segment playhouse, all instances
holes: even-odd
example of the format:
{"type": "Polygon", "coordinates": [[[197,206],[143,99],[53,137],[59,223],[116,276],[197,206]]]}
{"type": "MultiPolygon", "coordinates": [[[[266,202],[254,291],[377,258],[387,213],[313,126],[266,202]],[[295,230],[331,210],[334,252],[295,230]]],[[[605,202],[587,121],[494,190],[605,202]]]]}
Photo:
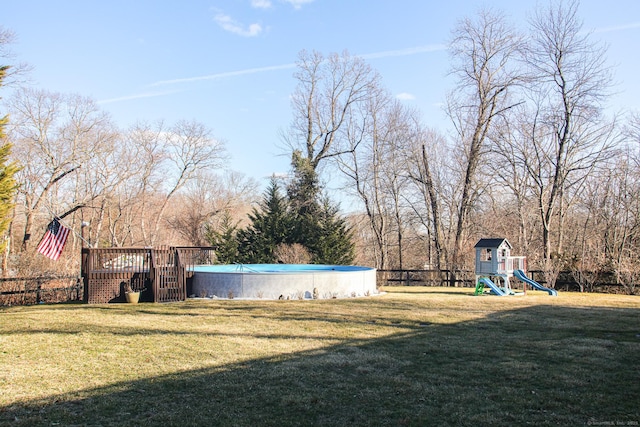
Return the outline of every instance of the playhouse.
{"type": "Polygon", "coordinates": [[[475,246],[475,282],[476,284],[475,295],[483,294],[485,287],[489,288],[492,294],[501,296],[516,295],[524,295],[526,292],[526,286],[529,285],[533,289],[543,290],[554,296],[558,295],[556,291],[543,286],[526,276],[526,257],[522,256],[511,256],[511,251],[512,247],[506,238],[481,238],[475,246]],[[511,287],[511,280],[515,278],[523,282],[523,292],[514,292],[511,287]]]}

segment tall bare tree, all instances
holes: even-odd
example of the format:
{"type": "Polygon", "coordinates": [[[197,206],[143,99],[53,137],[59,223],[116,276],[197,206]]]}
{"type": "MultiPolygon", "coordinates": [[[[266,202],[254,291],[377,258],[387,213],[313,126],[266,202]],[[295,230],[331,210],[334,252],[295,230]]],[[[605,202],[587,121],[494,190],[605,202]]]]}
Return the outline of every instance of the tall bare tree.
{"type": "Polygon", "coordinates": [[[346,52],[341,55],[333,53],[326,57],[318,52],[302,51],[299,55],[295,77],[298,84],[292,96],[293,119],[288,133],[284,136],[287,144],[292,152],[298,150],[316,172],[324,160],[339,156],[347,151],[346,141],[344,131],[354,108],[363,108],[374,93],[379,90],[380,76],[361,58],[353,56],[346,52]]]}
{"type": "Polygon", "coordinates": [[[347,183],[345,188],[357,197],[365,211],[369,229],[373,233],[377,268],[383,269],[388,268],[391,256],[395,258],[395,267],[402,268],[403,264],[405,230],[408,224],[405,213],[408,211],[406,189],[407,185],[406,158],[405,154],[413,139],[417,138],[418,131],[415,127],[417,112],[405,107],[398,101],[393,99],[387,91],[379,90],[369,100],[366,107],[352,114],[346,127],[346,136],[350,147],[338,162],[340,170],[347,183]],[[392,247],[397,251],[391,252],[392,247]]]}
{"type": "Polygon", "coordinates": [[[66,95],[33,89],[23,89],[16,92],[10,103],[13,120],[10,129],[10,138],[14,145],[14,158],[21,163],[22,168],[16,176],[19,184],[20,201],[23,206],[24,218],[24,230],[21,248],[27,249],[31,236],[34,217],[44,208],[46,217],[56,215],[63,217],[85,206],[89,201],[86,197],[77,198],[77,174],[80,169],[87,166],[91,159],[102,154],[111,146],[115,133],[109,116],[98,108],[95,102],[90,99],[76,95],[66,95]]]}
{"type": "Polygon", "coordinates": [[[132,209],[136,204],[136,199],[132,193],[132,177],[138,176],[140,164],[130,144],[123,137],[120,131],[111,143],[102,153],[91,158],[87,166],[78,171],[79,190],[93,201],[90,206],[79,211],[84,243],[92,246],[101,242],[111,246],[123,246],[127,240],[131,246],[139,244],[133,237],[134,231],[131,226],[133,215],[132,209]]]}
{"type": "Polygon", "coordinates": [[[528,254],[528,247],[532,237],[533,229],[537,230],[538,209],[534,199],[533,180],[526,168],[527,159],[533,158],[535,154],[530,142],[531,138],[529,123],[530,113],[525,105],[520,105],[511,110],[509,114],[497,121],[495,129],[490,136],[492,144],[491,160],[488,165],[493,179],[492,183],[506,192],[503,196],[505,206],[512,205],[513,214],[517,219],[518,228],[517,239],[510,240],[523,252],[528,254]]]}
{"type": "Polygon", "coordinates": [[[495,119],[515,104],[511,101],[510,92],[523,80],[515,65],[522,48],[522,38],[508,25],[504,16],[494,11],[484,9],[479,11],[475,19],[466,18],[459,23],[453,31],[450,46],[452,61],[452,73],[457,79],[456,86],[447,99],[447,111],[455,128],[459,154],[464,160],[462,175],[461,195],[458,207],[456,231],[452,259],[454,269],[461,266],[460,254],[463,248],[465,228],[476,197],[477,172],[486,151],[485,144],[495,119]]]}
{"type": "Polygon", "coordinates": [[[611,73],[606,64],[606,50],[603,45],[592,42],[588,34],[582,31],[582,23],[578,17],[578,1],[565,2],[560,1],[545,8],[538,9],[530,22],[532,32],[526,57],[532,75],[536,77],[535,85],[531,85],[529,98],[533,100],[529,113],[530,121],[529,142],[532,155],[525,159],[526,170],[533,180],[542,224],[542,237],[544,248],[544,258],[549,260],[552,253],[551,231],[554,218],[558,221],[557,228],[556,252],[562,252],[564,209],[572,191],[576,192],[578,188],[599,163],[611,156],[618,141],[615,122],[603,117],[602,106],[608,95],[611,85],[611,73]]]}
{"type": "Polygon", "coordinates": [[[371,244],[374,249],[376,268],[385,269],[389,267],[392,223],[394,216],[394,203],[390,200],[388,184],[395,182],[393,176],[398,174],[397,161],[393,161],[395,149],[403,149],[392,145],[397,141],[393,134],[398,131],[393,122],[395,113],[401,108],[386,91],[379,91],[376,96],[372,96],[364,106],[351,114],[345,127],[345,135],[349,145],[338,161],[339,168],[346,181],[345,189],[355,196],[362,203],[369,228],[373,236],[371,244]]]}
{"type": "MultiPolygon", "coordinates": [[[[303,50],[299,56],[295,77],[298,83],[292,97],[293,120],[284,139],[292,155],[292,166],[294,170],[294,178],[288,190],[293,207],[305,221],[300,224],[302,228],[314,228],[324,203],[320,199],[322,184],[319,174],[324,165],[331,164],[330,160],[338,160],[350,150],[347,135],[347,128],[353,125],[354,121],[367,117],[363,112],[368,106],[369,101],[380,91],[379,76],[362,58],[350,56],[346,51],[341,55],[333,53],[326,57],[318,52],[309,53],[303,50]]],[[[314,235],[309,230],[301,234],[314,235]]]]}
{"type": "Polygon", "coordinates": [[[419,133],[409,150],[405,153],[407,161],[407,173],[416,188],[416,200],[411,204],[420,224],[427,230],[429,239],[428,244],[429,254],[433,245],[433,256],[429,256],[429,264],[434,264],[437,270],[444,269],[447,262],[448,247],[445,236],[445,225],[450,225],[444,223],[442,201],[448,192],[444,185],[446,173],[443,173],[443,165],[448,159],[442,153],[449,146],[444,136],[431,129],[419,129],[419,133]]]}

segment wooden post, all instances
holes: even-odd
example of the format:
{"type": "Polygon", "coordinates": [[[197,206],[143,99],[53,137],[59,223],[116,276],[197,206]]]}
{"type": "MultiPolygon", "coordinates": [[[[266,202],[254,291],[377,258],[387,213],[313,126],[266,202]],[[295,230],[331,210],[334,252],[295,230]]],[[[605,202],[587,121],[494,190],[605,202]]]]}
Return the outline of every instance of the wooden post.
{"type": "Polygon", "coordinates": [[[36,293],[36,302],[38,305],[41,301],[41,292],[42,282],[39,280],[37,280],[36,293]]]}

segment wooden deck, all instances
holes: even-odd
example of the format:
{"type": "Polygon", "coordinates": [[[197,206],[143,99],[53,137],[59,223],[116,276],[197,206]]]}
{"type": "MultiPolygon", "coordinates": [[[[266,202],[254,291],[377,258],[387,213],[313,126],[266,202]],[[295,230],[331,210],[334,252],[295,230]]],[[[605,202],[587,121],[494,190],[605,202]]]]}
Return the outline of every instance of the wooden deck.
{"type": "Polygon", "coordinates": [[[164,247],[162,248],[83,248],[82,253],[82,275],[84,287],[84,301],[88,303],[108,303],[125,301],[124,290],[127,285],[137,291],[141,291],[141,302],[167,302],[182,301],[186,299],[189,285],[192,275],[189,266],[203,264],[212,264],[215,258],[214,250],[209,247],[164,247]]]}

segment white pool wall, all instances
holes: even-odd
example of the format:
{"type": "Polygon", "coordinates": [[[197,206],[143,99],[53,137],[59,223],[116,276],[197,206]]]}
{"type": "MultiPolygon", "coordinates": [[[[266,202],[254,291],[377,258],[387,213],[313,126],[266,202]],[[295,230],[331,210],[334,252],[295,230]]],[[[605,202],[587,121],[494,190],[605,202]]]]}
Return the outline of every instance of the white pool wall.
{"type": "Polygon", "coordinates": [[[377,293],[376,280],[376,269],[367,267],[325,266],[312,265],[308,270],[301,264],[296,271],[296,265],[249,265],[242,268],[234,266],[220,266],[223,271],[206,271],[208,266],[194,267],[194,272],[192,294],[198,297],[265,299],[314,299],[314,288],[318,299],[340,298],[370,296],[377,293]],[[278,272],[278,266],[283,270],[278,272]]]}

